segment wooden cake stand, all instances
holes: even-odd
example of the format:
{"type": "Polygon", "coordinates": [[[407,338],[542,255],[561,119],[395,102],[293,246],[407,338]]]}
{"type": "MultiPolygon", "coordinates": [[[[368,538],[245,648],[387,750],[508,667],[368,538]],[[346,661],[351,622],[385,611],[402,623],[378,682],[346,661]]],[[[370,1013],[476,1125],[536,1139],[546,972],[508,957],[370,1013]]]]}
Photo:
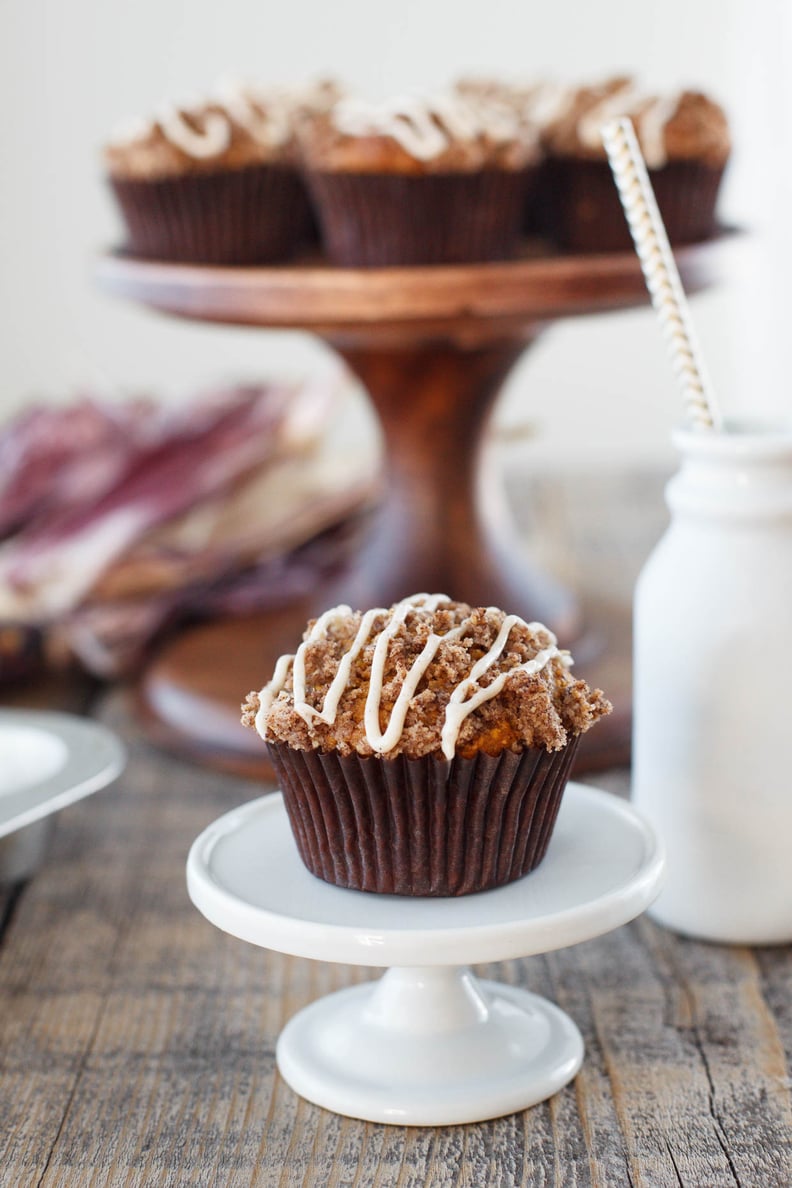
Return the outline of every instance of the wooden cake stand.
{"type": "MultiPolygon", "coordinates": [[[[307,616],[342,601],[358,607],[385,606],[414,591],[444,592],[477,605],[496,605],[549,624],[567,644],[581,635],[578,600],[558,582],[531,566],[514,534],[484,462],[486,430],[498,392],[513,365],[547,325],[560,318],[633,307],[647,300],[639,263],[632,253],[592,256],[526,254],[512,261],[488,264],[359,270],[309,263],[263,268],[221,268],[160,263],[107,254],[98,265],[98,281],[105,291],[187,319],[314,332],[338,353],[362,382],[379,417],[384,443],[385,496],[369,522],[359,552],[309,599],[257,617],[198,626],[168,641],[145,675],[141,687],[146,719],[159,741],[206,760],[254,774],[268,770],[259,738],[239,725],[239,703],[246,692],[264,684],[278,655],[295,647],[307,616]]],[[[720,238],[676,251],[685,288],[693,292],[718,280],[727,240],[720,238]]],[[[614,750],[604,723],[595,732],[611,760],[625,752],[630,716],[609,719],[619,736],[614,750]]]]}

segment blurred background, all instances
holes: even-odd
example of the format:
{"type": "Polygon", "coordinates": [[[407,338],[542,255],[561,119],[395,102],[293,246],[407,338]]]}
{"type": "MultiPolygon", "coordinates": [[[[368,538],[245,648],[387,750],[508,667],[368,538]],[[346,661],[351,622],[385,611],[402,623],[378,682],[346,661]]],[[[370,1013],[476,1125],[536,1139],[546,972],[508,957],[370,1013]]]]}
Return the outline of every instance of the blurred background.
{"type": "MultiPolygon", "coordinates": [[[[285,84],[328,72],[374,96],[410,88],[436,88],[460,73],[581,80],[634,71],[651,86],[692,85],[722,100],[732,119],[735,149],[720,210],[726,219],[751,230],[733,257],[728,284],[694,299],[697,326],[723,406],[731,413],[786,417],[791,343],[786,324],[788,268],[792,254],[788,211],[792,194],[792,5],[780,0],[667,0],[661,5],[609,0],[586,5],[574,0],[488,0],[400,0],[398,6],[364,0],[289,0],[288,4],[247,0],[135,0],[1,0],[0,5],[0,86],[3,180],[0,192],[0,307],[3,322],[0,415],[8,416],[36,395],[62,401],[82,386],[106,394],[145,390],[176,396],[217,381],[309,374],[331,366],[330,354],[308,336],[175,323],[101,295],[91,281],[94,254],[119,240],[121,230],[103,181],[97,152],[117,123],[149,112],[165,99],[201,94],[222,73],[285,84]]],[[[511,378],[498,412],[505,466],[604,468],[619,463],[662,463],[670,458],[669,432],[679,415],[678,397],[654,319],[648,309],[559,324],[528,354],[511,378]]],[[[372,429],[363,401],[350,400],[344,432],[367,441],[372,429]]]]}

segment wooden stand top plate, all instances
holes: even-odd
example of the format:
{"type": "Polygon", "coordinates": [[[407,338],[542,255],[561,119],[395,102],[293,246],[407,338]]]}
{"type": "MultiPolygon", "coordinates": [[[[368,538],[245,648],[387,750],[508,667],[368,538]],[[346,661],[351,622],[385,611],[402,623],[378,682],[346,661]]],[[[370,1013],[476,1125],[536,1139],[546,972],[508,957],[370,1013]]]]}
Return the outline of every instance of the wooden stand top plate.
{"type": "MultiPolygon", "coordinates": [[[[302,329],[319,334],[332,342],[363,341],[367,346],[407,330],[413,344],[420,333],[462,335],[487,342],[506,333],[519,337],[528,326],[565,317],[630,307],[648,301],[639,262],[633,253],[579,255],[541,254],[542,249],[527,245],[523,255],[511,261],[465,265],[375,269],[340,268],[312,260],[278,267],[216,267],[157,262],[110,253],[99,259],[96,276],[103,291],[185,318],[233,324],[302,329]]],[[[720,280],[725,247],[734,237],[728,233],[711,240],[674,249],[685,288],[691,293],[720,280]]]]}

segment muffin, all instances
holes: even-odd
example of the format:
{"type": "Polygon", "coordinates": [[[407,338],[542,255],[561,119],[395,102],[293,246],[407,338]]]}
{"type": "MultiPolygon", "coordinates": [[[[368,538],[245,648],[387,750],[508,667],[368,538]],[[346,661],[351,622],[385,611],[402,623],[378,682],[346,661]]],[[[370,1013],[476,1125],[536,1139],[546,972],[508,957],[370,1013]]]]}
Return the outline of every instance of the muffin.
{"type": "Polygon", "coordinates": [[[330,83],[302,93],[268,91],[226,83],[210,101],[186,106],[167,106],[155,117],[122,130],[104,149],[104,165],[127,228],[129,253],[162,260],[221,265],[268,263],[290,258],[309,236],[313,225],[309,199],[297,163],[295,121],[308,110],[321,109],[338,94],[330,83]]]}
{"type": "Polygon", "coordinates": [[[529,180],[526,190],[522,228],[527,235],[545,234],[550,222],[544,209],[552,199],[552,186],[549,161],[543,147],[543,137],[546,129],[567,111],[576,93],[576,88],[548,81],[532,82],[510,82],[490,77],[464,77],[456,82],[454,91],[468,100],[483,101],[504,107],[516,112],[521,124],[531,129],[538,148],[537,158],[528,165],[529,180]]]}
{"type": "Polygon", "coordinates": [[[308,185],[314,200],[326,253],[338,265],[368,267],[458,263],[502,259],[514,254],[519,239],[526,193],[539,160],[538,140],[532,127],[514,111],[485,97],[476,100],[450,94],[431,97],[404,97],[373,105],[358,99],[343,99],[330,111],[303,122],[299,131],[308,185]]]}
{"type": "Polygon", "coordinates": [[[680,244],[707,239],[717,231],[716,208],[720,186],[731,147],[728,121],[722,108],[702,92],[684,91],[668,96],[652,96],[640,91],[630,77],[617,77],[597,86],[580,88],[563,112],[547,126],[544,138],[549,157],[549,183],[554,201],[544,209],[550,213],[549,231],[562,247],[579,252],[632,250],[631,239],[601,139],[601,127],[608,120],[628,115],[633,122],[670,242],[680,244]]]}
{"type": "Polygon", "coordinates": [[[611,708],[602,693],[570,677],[571,658],[546,628],[493,608],[474,608],[441,595],[421,595],[363,613],[339,605],[309,624],[297,653],[280,657],[270,684],[243,705],[243,723],[256,728],[267,744],[301,858],[311,873],[334,885],[366,891],[414,896],[454,896],[487,890],[520,878],[538,865],[545,854],[580,735],[611,708]]]}

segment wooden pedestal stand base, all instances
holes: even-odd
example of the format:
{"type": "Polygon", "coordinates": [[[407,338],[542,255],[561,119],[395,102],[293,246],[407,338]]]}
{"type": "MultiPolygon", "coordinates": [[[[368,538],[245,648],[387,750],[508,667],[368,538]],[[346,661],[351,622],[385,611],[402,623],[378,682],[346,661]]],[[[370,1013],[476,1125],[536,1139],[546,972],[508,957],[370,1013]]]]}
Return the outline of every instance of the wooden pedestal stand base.
{"type": "MultiPolygon", "coordinates": [[[[483,458],[487,426],[497,395],[511,367],[547,324],[558,318],[632,306],[646,300],[641,270],[633,254],[579,257],[528,255],[510,262],[448,267],[360,270],[308,265],[254,269],[170,265],[109,256],[100,261],[99,281],[106,290],[173,314],[199,320],[313,331],[337,351],[363,383],[379,417],[385,445],[385,497],[356,556],[306,601],[256,619],[216,624],[189,632],[167,644],[142,681],[141,699],[155,736],[203,759],[258,772],[264,766],[255,737],[237,725],[240,698],[265,682],[278,655],[295,647],[307,617],[341,601],[360,607],[388,604],[415,591],[442,592],[478,605],[491,604],[549,624],[566,644],[580,638],[583,619],[574,594],[530,565],[514,535],[483,458]]],[[[688,292],[713,282],[725,240],[683,248],[677,258],[688,292]]],[[[611,758],[625,757],[626,721],[613,718],[596,731],[611,758]]],[[[579,663],[581,673],[596,680],[591,664],[579,663]]]]}

